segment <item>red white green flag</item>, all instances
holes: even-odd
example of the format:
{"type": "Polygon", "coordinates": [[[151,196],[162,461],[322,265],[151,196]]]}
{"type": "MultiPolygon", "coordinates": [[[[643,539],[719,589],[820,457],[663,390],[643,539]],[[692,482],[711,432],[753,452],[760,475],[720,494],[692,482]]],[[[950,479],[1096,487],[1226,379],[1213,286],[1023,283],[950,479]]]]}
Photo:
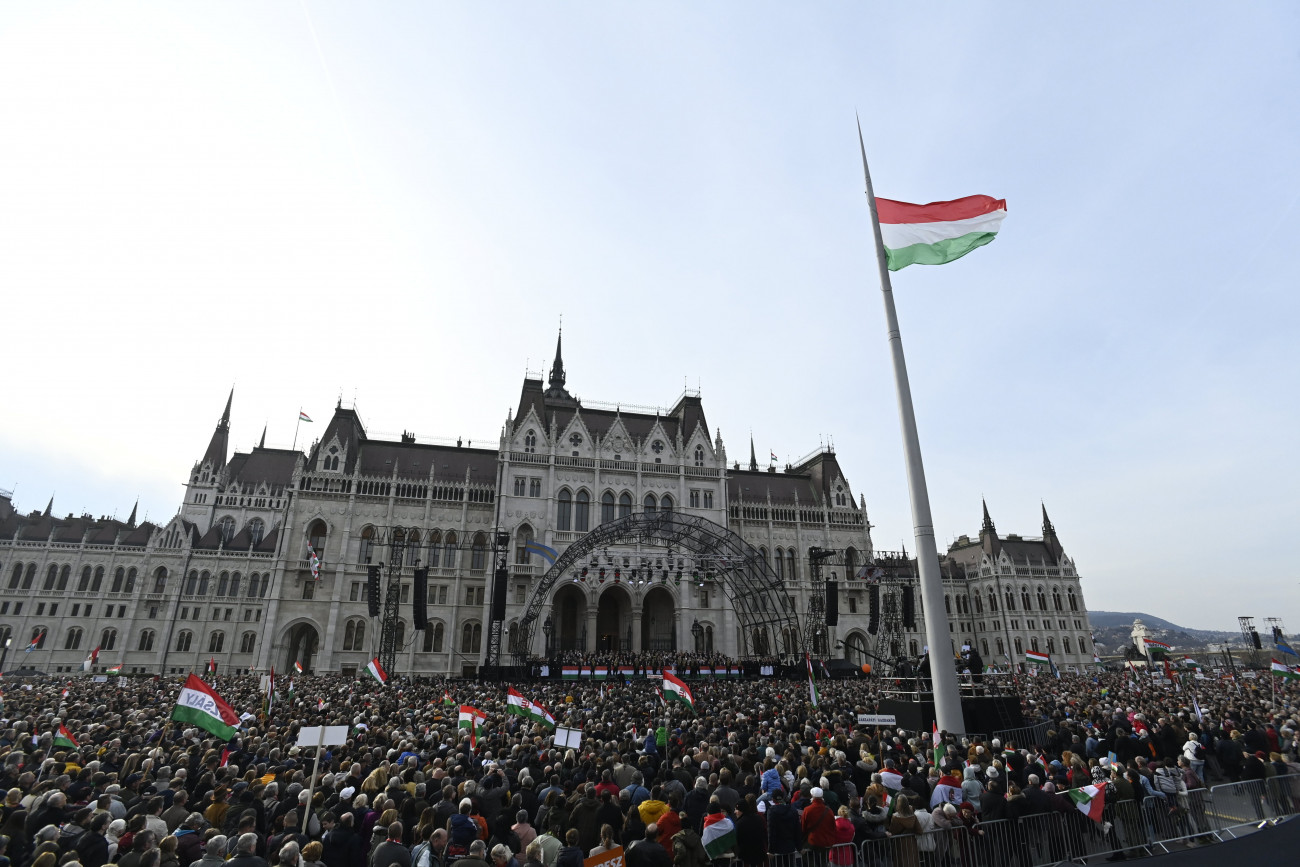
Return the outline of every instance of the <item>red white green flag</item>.
{"type": "Polygon", "coordinates": [[[1068,790],[1068,797],[1073,801],[1081,813],[1097,822],[1102,822],[1102,816],[1104,808],[1104,788],[1093,785],[1089,785],[1068,790]]]}
{"type": "Polygon", "coordinates": [[[555,719],[545,707],[524,697],[512,687],[509,687],[507,697],[507,713],[521,716],[532,721],[555,727],[555,719]]]}
{"type": "Polygon", "coordinates": [[[1300,673],[1273,658],[1271,662],[1271,674],[1282,677],[1286,679],[1300,679],[1300,673]]]}
{"type": "Polygon", "coordinates": [[[389,676],[382,667],[377,657],[367,664],[366,669],[368,673],[378,681],[381,685],[385,684],[389,676]]]}
{"type": "Polygon", "coordinates": [[[54,739],[54,746],[70,748],[79,748],[79,744],[67,728],[61,724],[54,739]]]}
{"type": "Polygon", "coordinates": [[[664,671],[662,684],[663,694],[666,699],[682,703],[694,711],[693,695],[685,683],[672,674],[664,671]]]}
{"type": "Polygon", "coordinates": [[[1047,654],[1034,651],[1026,651],[1025,656],[1026,662],[1038,664],[1050,664],[1050,656],[1047,654]]]}
{"type": "Polygon", "coordinates": [[[183,685],[171,715],[172,719],[193,724],[224,740],[230,740],[237,730],[239,719],[233,708],[220,697],[217,692],[196,675],[190,674],[183,685]]]}
{"type": "Polygon", "coordinates": [[[1006,201],[985,195],[974,195],[955,200],[935,202],[921,205],[880,198],[876,198],[877,212],[889,270],[896,271],[911,264],[944,264],[960,258],[976,248],[988,244],[994,239],[1007,212],[1006,201]]]}

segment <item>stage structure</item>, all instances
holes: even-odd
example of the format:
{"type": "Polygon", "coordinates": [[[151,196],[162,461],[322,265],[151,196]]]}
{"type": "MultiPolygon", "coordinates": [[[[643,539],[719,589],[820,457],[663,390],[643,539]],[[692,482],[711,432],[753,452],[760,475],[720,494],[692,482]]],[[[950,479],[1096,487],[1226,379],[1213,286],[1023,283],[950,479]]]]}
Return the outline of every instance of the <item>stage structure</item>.
{"type": "MultiPolygon", "coordinates": [[[[551,603],[553,590],[563,582],[633,582],[680,586],[684,582],[720,588],[733,606],[743,639],[743,656],[752,657],[776,656],[779,637],[803,635],[786,586],[759,551],[737,534],[705,518],[674,511],[635,513],[600,525],[567,548],[536,584],[519,625],[514,655],[517,664],[526,664],[531,653],[541,650],[533,647],[538,620],[551,603]],[[636,552],[620,551],[617,558],[611,556],[609,548],[634,545],[636,552]],[[623,569],[615,564],[627,557],[633,558],[633,568],[623,569]]],[[[786,657],[802,657],[803,647],[780,647],[786,657]]]]}
{"type": "Polygon", "coordinates": [[[369,613],[373,619],[377,614],[380,621],[380,639],[377,657],[383,669],[390,673],[396,671],[396,660],[401,599],[402,571],[409,555],[411,568],[418,571],[420,563],[417,547],[408,555],[408,529],[399,527],[383,527],[377,528],[373,539],[374,548],[381,550],[387,548],[387,559],[382,561],[376,566],[368,566],[368,579],[367,596],[370,603],[369,613]],[[378,582],[381,575],[385,579],[381,588],[378,582]],[[375,604],[382,598],[382,606],[375,604]]]}

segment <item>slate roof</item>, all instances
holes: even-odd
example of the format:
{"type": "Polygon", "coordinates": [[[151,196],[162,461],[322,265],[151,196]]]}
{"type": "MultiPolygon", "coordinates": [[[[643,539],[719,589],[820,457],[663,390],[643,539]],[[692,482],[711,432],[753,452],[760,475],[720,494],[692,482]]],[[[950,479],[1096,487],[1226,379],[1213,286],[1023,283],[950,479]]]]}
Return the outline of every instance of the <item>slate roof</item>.
{"type": "Polygon", "coordinates": [[[241,488],[252,487],[264,482],[273,487],[287,487],[291,484],[294,471],[301,453],[295,450],[273,449],[257,447],[250,453],[236,453],[230,460],[225,477],[226,484],[239,481],[241,488]]]}

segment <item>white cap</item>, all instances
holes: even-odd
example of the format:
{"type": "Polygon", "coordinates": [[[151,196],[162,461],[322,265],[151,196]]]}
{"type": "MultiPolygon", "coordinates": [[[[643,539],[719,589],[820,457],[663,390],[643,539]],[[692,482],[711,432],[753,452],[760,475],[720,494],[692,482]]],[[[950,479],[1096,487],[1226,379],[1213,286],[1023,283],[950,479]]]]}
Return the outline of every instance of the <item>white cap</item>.
{"type": "Polygon", "coordinates": [[[815,799],[822,799],[824,796],[823,788],[819,787],[813,787],[810,792],[811,797],[815,799]]]}

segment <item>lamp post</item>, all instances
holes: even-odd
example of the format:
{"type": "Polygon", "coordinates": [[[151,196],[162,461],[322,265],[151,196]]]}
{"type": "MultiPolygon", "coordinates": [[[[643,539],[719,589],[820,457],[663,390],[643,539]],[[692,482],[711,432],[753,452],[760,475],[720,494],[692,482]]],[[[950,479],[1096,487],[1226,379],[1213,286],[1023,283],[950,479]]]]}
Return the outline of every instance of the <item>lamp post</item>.
{"type": "Polygon", "coordinates": [[[699,654],[701,647],[701,639],[704,631],[702,626],[699,624],[698,619],[694,619],[691,627],[691,631],[694,638],[695,652],[699,654]]]}
{"type": "Polygon", "coordinates": [[[546,642],[546,654],[548,658],[552,655],[552,634],[554,630],[554,624],[551,616],[548,614],[543,624],[543,631],[545,635],[546,642]]]}
{"type": "Polygon", "coordinates": [[[0,651],[0,675],[2,675],[4,671],[4,667],[9,650],[12,644],[12,637],[6,637],[3,643],[3,647],[0,651]]]}

